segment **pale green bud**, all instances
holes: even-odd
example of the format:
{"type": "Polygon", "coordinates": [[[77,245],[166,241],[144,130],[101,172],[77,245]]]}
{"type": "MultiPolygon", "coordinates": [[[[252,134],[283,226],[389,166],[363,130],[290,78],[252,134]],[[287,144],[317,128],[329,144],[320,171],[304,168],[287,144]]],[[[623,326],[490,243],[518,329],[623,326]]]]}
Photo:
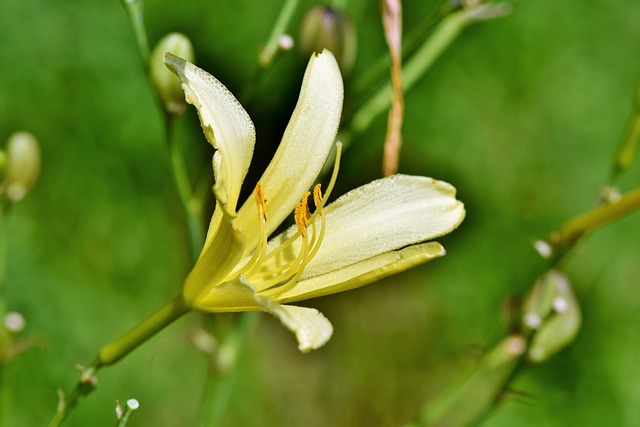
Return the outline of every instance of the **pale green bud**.
{"type": "Polygon", "coordinates": [[[578,302],[565,275],[557,271],[550,271],[546,277],[546,281],[553,288],[553,295],[551,305],[551,312],[544,321],[539,330],[534,333],[527,355],[528,359],[533,362],[539,363],[544,361],[571,343],[575,338],[581,326],[581,310],[578,302]]]}
{"type": "Polygon", "coordinates": [[[548,279],[549,275],[545,275],[538,278],[529,292],[525,297],[522,306],[522,322],[524,330],[536,330],[541,327],[546,317],[551,313],[552,309],[553,299],[555,295],[555,291],[553,283],[548,279]]]}
{"type": "Polygon", "coordinates": [[[40,173],[41,157],[39,145],[35,137],[31,134],[27,132],[17,132],[9,137],[6,155],[6,165],[3,183],[0,188],[0,194],[11,201],[15,202],[20,201],[35,184],[40,173]]]}
{"type": "Polygon", "coordinates": [[[351,21],[343,12],[328,6],[315,6],[307,11],[301,22],[299,38],[299,49],[303,56],[307,58],[314,52],[320,52],[324,49],[331,51],[337,60],[343,75],[347,75],[351,70],[355,62],[357,46],[357,38],[355,28],[351,21]]]}
{"type": "Polygon", "coordinates": [[[170,33],[161,39],[156,45],[151,55],[150,66],[150,76],[155,88],[161,99],[164,108],[169,114],[176,115],[180,115],[186,110],[186,104],[184,92],[182,88],[180,79],[166,67],[163,58],[165,53],[169,52],[190,62],[194,62],[194,55],[191,43],[185,35],[178,33],[170,33]]]}

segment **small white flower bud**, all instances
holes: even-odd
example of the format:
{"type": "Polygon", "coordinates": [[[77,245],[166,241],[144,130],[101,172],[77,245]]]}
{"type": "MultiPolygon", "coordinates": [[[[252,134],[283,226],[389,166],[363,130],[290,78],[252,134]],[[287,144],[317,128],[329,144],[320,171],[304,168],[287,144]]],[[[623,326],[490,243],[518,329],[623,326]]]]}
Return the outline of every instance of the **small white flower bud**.
{"type": "Polygon", "coordinates": [[[23,315],[17,312],[9,312],[5,315],[4,320],[5,328],[10,332],[16,334],[20,332],[24,329],[26,323],[23,315]]]}

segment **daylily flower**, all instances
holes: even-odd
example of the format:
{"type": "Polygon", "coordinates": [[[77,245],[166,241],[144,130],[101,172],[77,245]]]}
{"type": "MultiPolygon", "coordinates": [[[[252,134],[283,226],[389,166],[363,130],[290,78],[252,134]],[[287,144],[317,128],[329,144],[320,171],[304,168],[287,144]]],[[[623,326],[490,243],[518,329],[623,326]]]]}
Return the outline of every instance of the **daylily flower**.
{"type": "Polygon", "coordinates": [[[166,65],[181,78],[187,101],[196,107],[206,137],[216,150],[213,159],[215,181],[214,192],[217,203],[200,256],[183,287],[183,297],[191,308],[207,312],[264,311],[275,316],[296,335],[301,352],[316,349],[327,342],[333,330],[330,322],[315,309],[290,305],[288,303],[356,288],[444,255],[444,248],[436,242],[424,242],[452,231],[464,218],[464,207],[455,197],[455,188],[446,183],[419,176],[397,175],[375,181],[349,192],[327,206],[327,200],[336,179],[340,152],[339,146],[333,175],[325,193],[318,184],[310,191],[331,151],[340,121],[343,93],[341,74],[332,53],[325,51],[312,57],[305,73],[299,99],[275,156],[256,185],[254,195],[238,209],[240,191],[250,163],[255,143],[255,129],[246,111],[224,85],[202,69],[169,53],[165,55],[166,65]],[[270,236],[293,211],[295,224],[285,232],[269,240],[270,236]],[[313,199],[314,209],[309,208],[309,199],[313,199]]]}

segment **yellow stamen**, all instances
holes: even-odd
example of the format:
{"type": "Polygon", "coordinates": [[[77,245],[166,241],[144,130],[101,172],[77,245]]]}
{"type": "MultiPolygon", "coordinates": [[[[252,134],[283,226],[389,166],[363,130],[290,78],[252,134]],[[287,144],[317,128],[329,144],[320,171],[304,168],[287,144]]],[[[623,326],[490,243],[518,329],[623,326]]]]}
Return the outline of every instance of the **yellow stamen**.
{"type": "Polygon", "coordinates": [[[266,226],[267,217],[266,216],[266,199],[264,196],[264,190],[262,185],[259,181],[256,186],[254,194],[260,228],[257,246],[250,260],[238,270],[233,273],[235,275],[244,274],[249,275],[261,267],[265,257],[267,248],[267,238],[268,238],[266,226]]]}
{"type": "MultiPolygon", "coordinates": [[[[321,209],[322,209],[323,205],[322,200],[322,195],[321,186],[320,184],[316,184],[314,188],[313,193],[314,203],[316,210],[321,209]]],[[[322,215],[322,212],[320,212],[320,215],[322,215]]]]}
{"type": "Polygon", "coordinates": [[[294,219],[297,231],[267,254],[266,215],[266,201],[260,182],[256,187],[256,203],[261,223],[260,239],[256,251],[249,262],[241,269],[248,272],[244,275],[255,286],[257,291],[266,296],[275,296],[285,291],[295,285],[303,273],[306,266],[314,257],[319,249],[326,231],[326,221],[323,211],[325,205],[336,182],[341,154],[342,144],[337,142],[334,169],[326,193],[323,194],[320,184],[315,185],[312,193],[308,191],[297,204],[294,211],[294,219]],[[315,208],[312,215],[309,209],[309,199],[312,194],[315,208]],[[298,245],[298,254],[293,259],[293,249],[298,245]],[[319,230],[315,219],[320,215],[319,230]],[[309,237],[309,227],[311,227],[311,234],[309,237]]]}
{"type": "Polygon", "coordinates": [[[257,182],[255,190],[255,201],[258,208],[258,213],[263,216],[266,221],[267,202],[264,195],[264,191],[263,186],[261,182],[257,182]]]}
{"type": "Polygon", "coordinates": [[[308,206],[308,199],[310,195],[310,192],[306,192],[303,197],[301,201],[297,204],[294,213],[294,217],[296,225],[300,234],[305,238],[307,233],[308,222],[311,217],[308,206]]]}

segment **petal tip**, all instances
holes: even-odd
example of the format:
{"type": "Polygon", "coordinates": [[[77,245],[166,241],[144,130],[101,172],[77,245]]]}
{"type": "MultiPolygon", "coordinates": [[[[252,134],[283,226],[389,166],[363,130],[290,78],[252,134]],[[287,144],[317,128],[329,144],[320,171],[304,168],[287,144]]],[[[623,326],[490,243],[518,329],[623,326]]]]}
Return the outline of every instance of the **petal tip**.
{"type": "Polygon", "coordinates": [[[186,66],[187,61],[169,52],[167,52],[163,55],[163,59],[165,64],[169,70],[178,75],[181,76],[184,74],[185,64],[186,66]]]}

